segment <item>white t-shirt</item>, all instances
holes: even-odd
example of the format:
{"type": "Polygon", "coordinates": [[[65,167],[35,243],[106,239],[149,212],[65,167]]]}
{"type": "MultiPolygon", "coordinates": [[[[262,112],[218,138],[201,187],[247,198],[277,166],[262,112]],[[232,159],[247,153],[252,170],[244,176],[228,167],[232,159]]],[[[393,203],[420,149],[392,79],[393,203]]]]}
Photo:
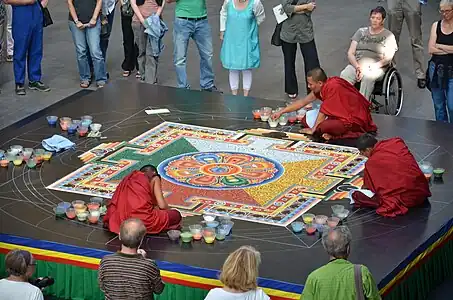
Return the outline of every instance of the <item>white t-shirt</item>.
{"type": "Polygon", "coordinates": [[[241,293],[233,293],[223,290],[225,289],[219,288],[215,288],[211,290],[210,291],[206,297],[205,300],[270,300],[270,297],[265,294],[261,289],[252,290],[247,292],[241,293]]]}
{"type": "Polygon", "coordinates": [[[0,299],[3,300],[44,300],[43,295],[40,289],[27,282],[20,282],[12,281],[5,279],[0,279],[0,299]]]}

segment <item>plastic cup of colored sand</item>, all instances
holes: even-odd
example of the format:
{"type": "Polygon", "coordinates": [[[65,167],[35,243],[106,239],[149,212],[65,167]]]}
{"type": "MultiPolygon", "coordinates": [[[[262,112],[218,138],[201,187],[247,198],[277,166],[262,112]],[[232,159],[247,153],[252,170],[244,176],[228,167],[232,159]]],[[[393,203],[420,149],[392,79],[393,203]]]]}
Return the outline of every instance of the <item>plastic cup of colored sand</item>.
{"type": "Polygon", "coordinates": [[[271,117],[268,119],[268,123],[271,128],[273,128],[277,127],[279,123],[279,119],[275,119],[271,117]]]}
{"type": "Polygon", "coordinates": [[[315,217],[315,215],[310,213],[305,213],[307,214],[303,214],[302,217],[305,224],[311,224],[313,221],[315,217]]]}
{"type": "Polygon", "coordinates": [[[98,123],[94,123],[90,125],[90,127],[91,131],[95,132],[99,132],[102,126],[102,125],[98,123]]]}
{"type": "Polygon", "coordinates": [[[214,241],[216,237],[216,230],[213,228],[204,228],[202,234],[204,239],[207,244],[212,244],[214,241]]]}
{"type": "Polygon", "coordinates": [[[211,222],[215,220],[216,216],[207,214],[204,214],[203,217],[204,221],[209,222],[211,222]]]}
{"type": "Polygon", "coordinates": [[[55,216],[58,217],[64,217],[66,212],[64,208],[62,207],[57,206],[57,207],[54,208],[55,216]]]}
{"type": "Polygon", "coordinates": [[[190,225],[189,228],[190,232],[192,233],[194,241],[195,240],[200,240],[202,237],[202,226],[198,224],[193,224],[195,225],[190,225]]]}
{"type": "Polygon", "coordinates": [[[85,126],[80,125],[77,129],[77,131],[80,137],[81,135],[82,137],[86,135],[88,131],[88,128],[89,127],[85,126]]]}
{"type": "Polygon", "coordinates": [[[90,200],[90,202],[99,203],[99,205],[102,205],[104,201],[104,199],[100,197],[91,197],[90,200]]]}
{"type": "Polygon", "coordinates": [[[48,125],[53,126],[55,126],[58,120],[58,117],[56,116],[48,116],[46,117],[48,124],[48,125]]]}
{"type": "Polygon", "coordinates": [[[444,172],[445,174],[445,169],[441,168],[436,168],[433,170],[434,178],[434,179],[438,180],[442,179],[444,172]]]}
{"type": "Polygon", "coordinates": [[[340,218],[336,217],[331,217],[327,219],[327,225],[331,228],[335,228],[338,224],[340,222],[340,218]]]}
{"type": "Polygon", "coordinates": [[[282,114],[279,119],[279,125],[284,126],[287,124],[288,120],[288,115],[286,114],[282,114]]]}
{"type": "Polygon", "coordinates": [[[91,202],[87,204],[87,207],[89,211],[99,210],[100,206],[100,203],[96,202],[91,202]]]}
{"type": "Polygon", "coordinates": [[[224,240],[229,231],[229,229],[227,225],[220,225],[217,227],[217,231],[216,238],[218,240],[224,240]]]}
{"type": "Polygon", "coordinates": [[[258,109],[253,110],[252,112],[254,119],[259,119],[260,117],[260,110],[258,109]]]}
{"type": "Polygon", "coordinates": [[[32,169],[36,167],[36,161],[33,159],[29,159],[26,163],[28,168],[32,169]]]}
{"type": "Polygon", "coordinates": [[[425,175],[428,174],[432,174],[433,172],[433,167],[431,163],[427,162],[422,162],[418,164],[420,165],[419,166],[421,170],[425,175]]]}
{"type": "Polygon", "coordinates": [[[35,155],[39,155],[39,156],[43,155],[46,151],[43,149],[35,149],[34,152],[35,155]]]}
{"type": "Polygon", "coordinates": [[[324,215],[319,215],[315,216],[314,220],[315,224],[322,225],[326,224],[328,217],[324,215]]]}
{"type": "Polygon", "coordinates": [[[219,223],[218,221],[213,221],[209,222],[206,222],[206,226],[210,228],[214,228],[218,227],[219,223]]]}
{"type": "Polygon", "coordinates": [[[75,133],[77,130],[78,125],[77,125],[73,123],[72,123],[68,125],[67,128],[68,134],[75,134],[75,133]]]}
{"type": "Polygon", "coordinates": [[[0,149],[0,159],[4,157],[5,157],[5,151],[0,149]]]}
{"type": "Polygon", "coordinates": [[[9,163],[9,160],[5,159],[4,159],[0,161],[0,166],[3,167],[8,167],[9,163]]]}
{"type": "Polygon", "coordinates": [[[182,232],[180,235],[180,237],[182,241],[182,242],[186,243],[190,243],[191,242],[193,238],[193,234],[190,232],[182,232]]]}
{"type": "Polygon", "coordinates": [[[45,161],[49,161],[52,156],[52,152],[44,152],[44,155],[43,153],[42,157],[45,161]]]}
{"type": "Polygon", "coordinates": [[[87,120],[88,120],[92,121],[93,119],[93,117],[89,115],[85,115],[80,118],[82,121],[87,120]]]}
{"type": "Polygon", "coordinates": [[[344,210],[345,209],[343,205],[334,205],[331,207],[334,214],[337,215],[339,213],[343,212],[344,210]]]}
{"type": "Polygon", "coordinates": [[[88,212],[84,211],[85,212],[77,212],[76,210],[77,219],[80,221],[86,221],[86,220],[88,216],[88,212]]]}
{"type": "Polygon", "coordinates": [[[346,218],[347,218],[347,217],[349,214],[349,210],[345,209],[340,213],[338,213],[334,215],[342,220],[346,218]]]}
{"type": "Polygon", "coordinates": [[[221,222],[222,225],[226,226],[227,234],[225,235],[230,235],[231,233],[231,231],[234,225],[234,224],[235,223],[230,220],[226,220],[221,222]]]}
{"type": "Polygon", "coordinates": [[[293,232],[297,233],[301,232],[304,228],[304,226],[303,222],[296,221],[292,223],[291,224],[291,225],[293,232]]]}
{"type": "Polygon", "coordinates": [[[316,232],[316,228],[313,226],[307,226],[306,229],[306,231],[308,235],[312,235],[316,232]]]}
{"type": "Polygon", "coordinates": [[[65,211],[69,208],[71,207],[71,203],[67,202],[61,202],[56,206],[61,207],[62,207],[66,210],[65,211]]]}
{"type": "Polygon", "coordinates": [[[23,151],[23,146],[19,145],[13,145],[9,148],[13,150],[14,150],[16,154],[17,154],[23,151]]]}
{"type": "Polygon", "coordinates": [[[67,208],[66,213],[66,217],[69,219],[75,219],[76,217],[76,212],[74,208],[67,208]]]}
{"type": "Polygon", "coordinates": [[[100,217],[100,213],[99,210],[92,210],[91,212],[90,210],[88,217],[88,221],[93,224],[97,223],[100,217]]]}
{"type": "Polygon", "coordinates": [[[73,124],[77,126],[79,126],[81,124],[81,120],[77,120],[76,118],[76,120],[72,120],[72,124],[73,124]]]}
{"type": "Polygon", "coordinates": [[[180,238],[181,232],[182,231],[176,230],[171,230],[167,232],[167,234],[170,240],[175,241],[176,241],[180,238]]]}
{"type": "Polygon", "coordinates": [[[33,153],[33,149],[31,148],[25,148],[22,153],[22,154],[24,158],[25,159],[29,159],[33,153]]]}
{"type": "Polygon", "coordinates": [[[13,163],[15,166],[19,166],[22,165],[23,161],[23,157],[18,155],[18,156],[15,157],[13,161],[13,163]]]}

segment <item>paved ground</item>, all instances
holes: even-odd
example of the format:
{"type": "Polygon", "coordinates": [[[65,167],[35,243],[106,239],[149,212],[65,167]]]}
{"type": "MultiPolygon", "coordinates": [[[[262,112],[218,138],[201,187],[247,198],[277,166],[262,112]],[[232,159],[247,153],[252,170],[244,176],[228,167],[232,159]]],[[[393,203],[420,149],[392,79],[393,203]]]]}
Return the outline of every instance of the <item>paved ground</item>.
{"type": "MultiPolygon", "coordinates": [[[[79,86],[74,47],[68,27],[67,18],[68,12],[66,2],[51,0],[49,6],[55,24],[45,29],[45,43],[43,67],[43,80],[54,89],[49,93],[29,92],[26,97],[17,97],[14,93],[14,83],[12,79],[12,64],[7,64],[2,67],[0,74],[0,85],[3,91],[0,97],[0,103],[3,107],[0,111],[0,128],[8,125],[79,90],[79,86]]],[[[315,25],[316,37],[321,64],[330,75],[338,75],[347,63],[346,52],[349,45],[349,39],[358,28],[367,24],[369,10],[379,4],[386,6],[384,2],[369,0],[324,0],[318,2],[318,7],[313,15],[315,25]]],[[[272,7],[279,3],[279,0],[263,1],[267,17],[260,29],[262,52],[262,67],[254,73],[254,82],[250,96],[280,100],[286,100],[283,88],[283,61],[281,49],[270,45],[270,40],[275,24],[272,7]]],[[[432,101],[428,91],[416,89],[407,29],[404,27],[398,55],[398,68],[403,76],[405,96],[406,100],[402,115],[420,118],[433,119],[432,101]]],[[[223,1],[209,1],[209,20],[213,29],[214,51],[214,62],[217,86],[229,93],[228,72],[222,68],[219,60],[220,42],[218,38],[219,24],[219,12],[222,2],[223,1]]],[[[172,23],[174,12],[174,4],[165,7],[164,17],[170,28],[165,38],[166,49],[161,59],[159,80],[162,85],[175,86],[175,75],[172,59],[172,23]]],[[[108,66],[113,84],[114,80],[123,80],[120,67],[123,57],[120,17],[117,11],[108,54],[108,66]]],[[[198,88],[199,62],[195,45],[191,43],[189,53],[189,64],[188,69],[189,79],[193,88],[198,88]]],[[[424,34],[425,46],[427,42],[430,24],[439,17],[437,11],[437,2],[423,8],[424,34]]],[[[298,73],[302,91],[304,86],[302,59],[298,55],[298,73]]],[[[136,80],[131,77],[126,80],[136,80]]]]}

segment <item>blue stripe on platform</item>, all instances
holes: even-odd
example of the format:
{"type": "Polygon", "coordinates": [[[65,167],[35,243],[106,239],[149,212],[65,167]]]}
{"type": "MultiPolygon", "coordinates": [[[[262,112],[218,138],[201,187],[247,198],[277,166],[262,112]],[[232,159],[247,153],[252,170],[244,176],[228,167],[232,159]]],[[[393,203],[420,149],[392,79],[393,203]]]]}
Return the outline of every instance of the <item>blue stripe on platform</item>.
{"type": "MultiPolygon", "coordinates": [[[[65,253],[69,254],[101,259],[103,256],[113,253],[108,251],[82,247],[47,241],[33,239],[4,234],[0,234],[0,242],[34,248],[65,253]]],[[[211,279],[218,279],[219,271],[215,270],[196,267],[175,263],[163,261],[156,261],[158,267],[162,270],[179,273],[211,279]]],[[[271,279],[259,278],[259,287],[267,288],[294,293],[301,293],[303,289],[303,285],[294,284],[271,279]]]]}

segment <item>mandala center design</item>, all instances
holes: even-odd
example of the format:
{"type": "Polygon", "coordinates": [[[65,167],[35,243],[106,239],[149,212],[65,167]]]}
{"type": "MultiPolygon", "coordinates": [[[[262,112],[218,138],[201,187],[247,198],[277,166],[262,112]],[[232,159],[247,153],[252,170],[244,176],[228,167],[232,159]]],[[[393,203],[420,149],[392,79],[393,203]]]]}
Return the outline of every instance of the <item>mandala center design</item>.
{"type": "Polygon", "coordinates": [[[278,162],[271,159],[254,154],[247,153],[227,152],[197,152],[183,154],[170,158],[162,162],[158,167],[159,173],[163,178],[172,183],[195,188],[220,190],[225,189],[239,189],[253,187],[271,182],[279,178],[284,172],[283,166],[278,162]]]}
{"type": "Polygon", "coordinates": [[[225,163],[213,163],[215,164],[211,164],[205,165],[200,167],[200,172],[207,175],[216,176],[230,176],[235,175],[241,173],[242,169],[241,167],[236,165],[225,163]]]}

